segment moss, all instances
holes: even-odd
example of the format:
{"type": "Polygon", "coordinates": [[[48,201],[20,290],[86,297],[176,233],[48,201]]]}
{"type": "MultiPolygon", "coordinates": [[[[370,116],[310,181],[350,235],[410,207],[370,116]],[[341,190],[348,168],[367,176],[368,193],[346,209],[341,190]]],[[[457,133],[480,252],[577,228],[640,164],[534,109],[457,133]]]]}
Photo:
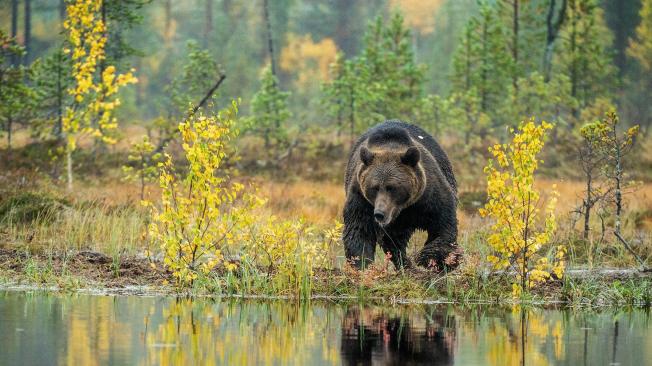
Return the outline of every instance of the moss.
{"type": "Polygon", "coordinates": [[[0,223],[29,223],[38,219],[51,221],[61,209],[70,205],[66,200],[45,193],[23,192],[0,201],[0,223]]]}

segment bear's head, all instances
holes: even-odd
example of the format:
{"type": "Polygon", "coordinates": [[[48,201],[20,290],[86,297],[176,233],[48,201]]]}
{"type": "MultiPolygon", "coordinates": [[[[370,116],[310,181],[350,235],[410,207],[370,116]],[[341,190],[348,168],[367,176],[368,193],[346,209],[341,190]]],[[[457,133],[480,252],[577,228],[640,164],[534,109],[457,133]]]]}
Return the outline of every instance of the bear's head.
{"type": "Polygon", "coordinates": [[[382,227],[389,225],[397,218],[401,211],[415,203],[423,194],[425,187],[425,174],[419,163],[421,156],[421,152],[416,146],[392,145],[376,147],[372,146],[362,146],[359,151],[360,159],[362,163],[358,172],[358,181],[363,195],[374,208],[374,219],[382,227]]]}

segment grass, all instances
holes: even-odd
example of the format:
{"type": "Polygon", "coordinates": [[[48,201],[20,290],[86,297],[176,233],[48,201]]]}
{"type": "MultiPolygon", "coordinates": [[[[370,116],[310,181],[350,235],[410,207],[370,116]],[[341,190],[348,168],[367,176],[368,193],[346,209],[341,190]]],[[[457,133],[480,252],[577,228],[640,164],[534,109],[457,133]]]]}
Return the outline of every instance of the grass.
{"type": "MultiPolygon", "coordinates": [[[[10,273],[3,270],[1,282],[19,281],[70,288],[130,283],[130,276],[153,275],[135,283],[159,285],[166,275],[160,273],[161,264],[156,256],[152,259],[160,268],[148,273],[149,262],[139,257],[149,248],[144,234],[148,216],[139,204],[139,186],[120,180],[118,158],[114,156],[94,163],[94,169],[101,167],[101,173],[77,180],[74,195],[64,191],[62,182],[29,165],[34,153],[17,151],[13,166],[0,176],[0,251],[3,247],[27,253],[10,273]],[[97,269],[80,259],[70,260],[74,253],[85,250],[103,253],[111,259],[101,267],[101,280],[97,280],[97,269]],[[140,260],[137,271],[126,271],[136,259],[140,260]]],[[[342,245],[333,248],[329,254],[330,268],[317,268],[311,277],[304,276],[292,284],[275,282],[274,273],[240,257],[239,268],[234,273],[220,269],[198,279],[193,285],[192,292],[228,295],[254,295],[304,297],[314,295],[388,301],[407,299],[453,300],[459,302],[502,302],[512,300],[509,278],[488,275],[486,236],[488,221],[477,216],[477,203],[485,199],[479,186],[461,184],[460,192],[464,199],[459,210],[459,243],[465,252],[465,260],[458,271],[436,276],[422,272],[396,272],[378,252],[375,268],[361,273],[348,270],[342,266],[344,259],[342,245]]],[[[277,215],[280,219],[295,220],[299,217],[318,230],[329,229],[341,214],[344,200],[344,189],[339,175],[344,169],[343,155],[331,148],[328,153],[339,157],[325,160],[320,156],[295,154],[301,163],[292,169],[305,170],[311,165],[329,165],[317,172],[271,180],[265,170],[239,179],[255,183],[268,201],[260,216],[277,215]]],[[[632,268],[636,265],[630,254],[607,233],[603,240],[600,231],[601,223],[596,215],[591,223],[593,230],[587,242],[580,237],[581,222],[571,212],[581,203],[582,181],[541,177],[536,182],[545,195],[555,183],[561,196],[557,209],[559,229],[554,242],[569,244],[569,266],[577,268],[632,268]]],[[[596,277],[584,279],[565,279],[533,291],[528,302],[561,301],[576,305],[650,304],[652,283],[649,279],[608,279],[596,277]]],[[[640,256],[650,264],[652,253],[652,183],[643,183],[625,197],[624,234],[640,256]]],[[[409,254],[415,255],[425,240],[426,234],[417,232],[409,246],[409,254]]],[[[481,182],[482,178],[465,176],[459,180],[481,182]]],[[[90,155],[81,157],[80,161],[93,161],[90,155]]],[[[154,187],[148,187],[150,194],[159,194],[154,187]]],[[[605,223],[609,228],[612,218],[607,217],[605,223]]],[[[8,265],[0,263],[0,268],[6,269],[8,265]]],[[[319,144],[311,148],[318,152],[319,144]]]]}

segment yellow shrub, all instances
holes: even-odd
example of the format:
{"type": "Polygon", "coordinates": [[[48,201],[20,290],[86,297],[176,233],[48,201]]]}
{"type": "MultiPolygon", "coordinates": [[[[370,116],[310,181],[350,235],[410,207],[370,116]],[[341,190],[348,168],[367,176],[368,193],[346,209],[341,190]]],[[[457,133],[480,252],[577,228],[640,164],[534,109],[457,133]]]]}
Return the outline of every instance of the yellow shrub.
{"type": "Polygon", "coordinates": [[[341,229],[341,224],[336,223],[335,227],[322,234],[315,228],[307,224],[301,219],[295,221],[281,220],[271,215],[267,220],[254,231],[250,232],[245,249],[245,253],[256,262],[268,268],[268,273],[274,280],[274,284],[279,290],[292,289],[305,295],[309,295],[313,275],[316,268],[327,266],[330,259],[329,255],[335,241],[339,239],[337,231],[341,229]]]}
{"type": "Polygon", "coordinates": [[[513,285],[513,294],[516,298],[524,291],[550,278],[552,272],[558,277],[563,276],[564,266],[563,258],[566,250],[562,245],[557,247],[553,262],[539,252],[550,240],[556,228],[554,209],[557,199],[557,193],[553,190],[543,217],[540,212],[539,205],[541,199],[539,191],[534,188],[534,174],[538,165],[537,155],[543,147],[546,131],[552,128],[551,124],[544,122],[537,126],[533,119],[521,123],[518,128],[518,132],[511,130],[514,135],[511,144],[495,145],[489,149],[495,160],[490,159],[486,168],[488,203],[480,212],[482,216],[489,216],[494,220],[488,242],[494,253],[487,258],[496,270],[514,270],[517,274],[517,280],[513,285]]]}
{"type": "Polygon", "coordinates": [[[237,105],[234,101],[232,106],[221,111],[215,116],[194,115],[179,125],[184,153],[189,165],[184,175],[176,173],[172,159],[168,154],[165,161],[159,165],[160,173],[160,188],[162,189],[161,208],[150,204],[153,217],[149,232],[154,241],[159,244],[164,254],[164,263],[172,271],[179,285],[191,284],[200,272],[207,273],[224,260],[224,252],[227,247],[240,242],[244,231],[249,228],[253,221],[252,210],[263,202],[258,197],[247,192],[242,184],[230,182],[227,170],[221,165],[229,150],[229,142],[239,133],[234,125],[237,112],[237,105]]]}

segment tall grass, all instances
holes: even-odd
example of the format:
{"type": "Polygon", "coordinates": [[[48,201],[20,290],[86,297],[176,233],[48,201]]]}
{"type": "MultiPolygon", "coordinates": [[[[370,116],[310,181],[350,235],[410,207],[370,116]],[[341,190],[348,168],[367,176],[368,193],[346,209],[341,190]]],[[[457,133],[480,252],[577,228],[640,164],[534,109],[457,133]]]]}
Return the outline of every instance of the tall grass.
{"type": "Polygon", "coordinates": [[[15,246],[44,251],[52,251],[89,250],[101,252],[111,256],[121,253],[133,255],[144,250],[146,242],[143,237],[147,220],[146,215],[138,209],[129,206],[121,207],[116,207],[94,202],[53,209],[45,209],[37,214],[27,222],[12,220],[12,215],[6,215],[0,224],[5,235],[5,242],[15,246]]]}

